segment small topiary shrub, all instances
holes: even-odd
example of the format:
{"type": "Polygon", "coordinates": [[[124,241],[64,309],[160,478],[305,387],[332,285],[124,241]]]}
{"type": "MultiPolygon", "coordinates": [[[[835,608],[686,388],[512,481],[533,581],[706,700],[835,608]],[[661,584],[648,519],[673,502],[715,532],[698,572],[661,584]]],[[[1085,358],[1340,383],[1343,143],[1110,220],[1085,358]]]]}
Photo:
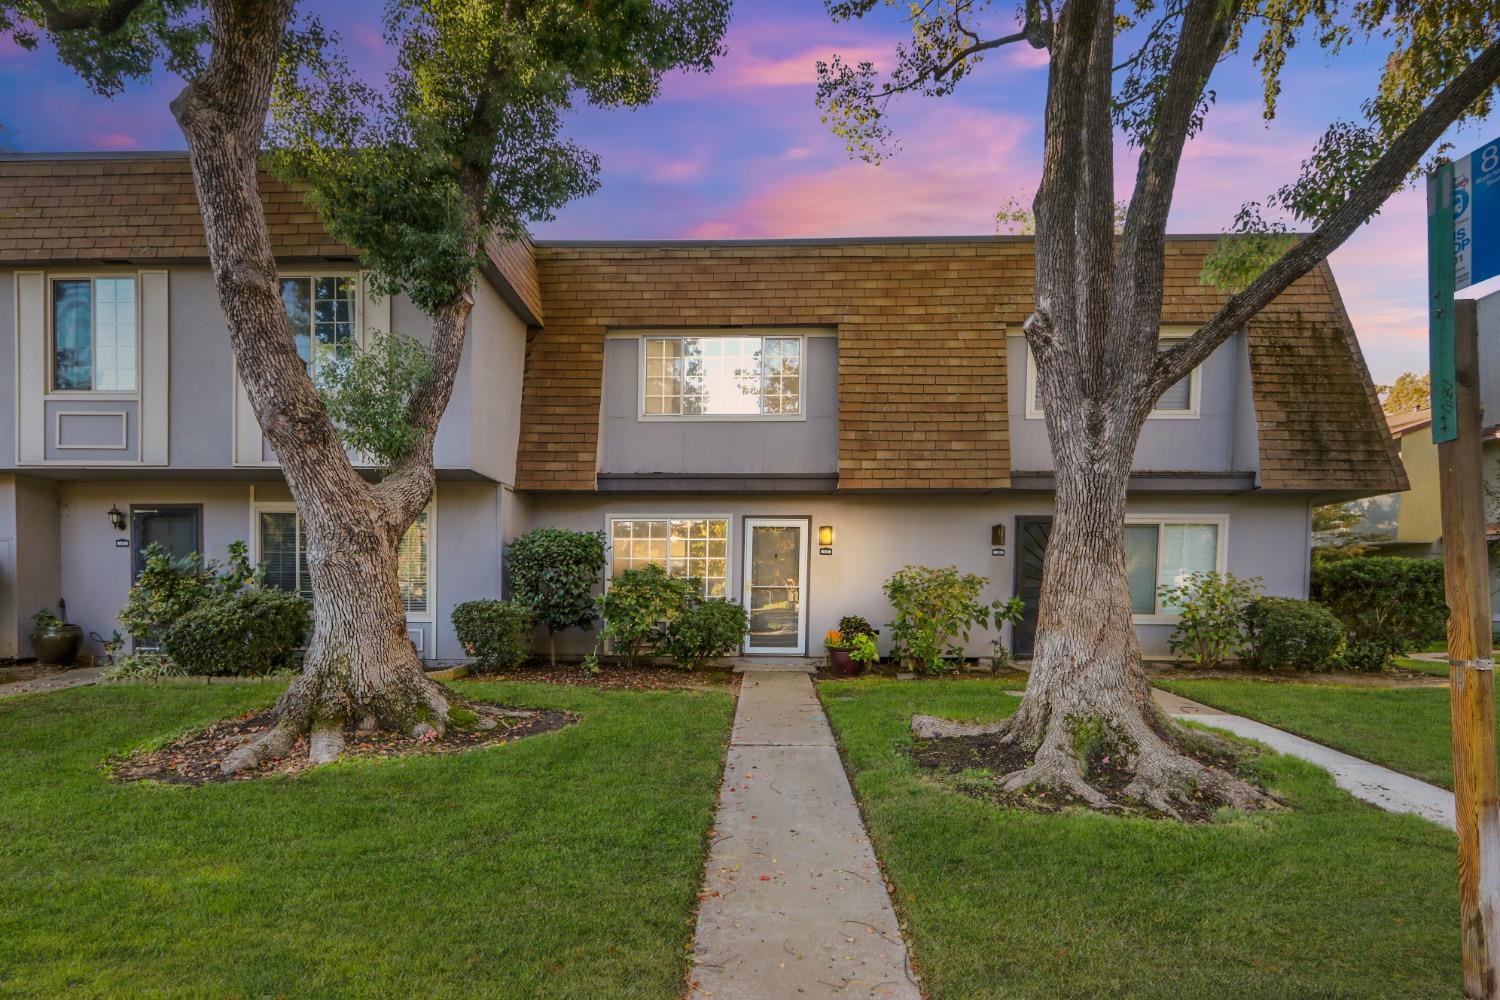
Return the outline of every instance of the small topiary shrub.
{"type": "Polygon", "coordinates": [[[161,635],[162,648],[183,673],[194,675],[261,675],[295,667],[295,654],[312,625],[312,606],[304,598],[278,590],[251,586],[230,594],[214,594],[167,627],[161,635]]]}
{"type": "Polygon", "coordinates": [[[1228,573],[1198,572],[1189,574],[1179,585],[1162,585],[1158,590],[1162,607],[1176,609],[1178,622],[1168,641],[1169,647],[1175,655],[1184,656],[1196,665],[1211,668],[1239,655],[1246,644],[1243,627],[1245,607],[1258,596],[1261,578],[1245,580],[1228,573]]]}
{"type": "Polygon", "coordinates": [[[679,614],[667,627],[662,645],[663,651],[681,666],[696,670],[711,660],[731,654],[741,646],[749,630],[748,614],[742,605],[724,600],[709,600],[698,603],[679,614]]]}
{"type": "Polygon", "coordinates": [[[1442,562],[1435,560],[1392,557],[1359,557],[1316,566],[1312,576],[1312,597],[1329,608],[1342,621],[1347,642],[1340,664],[1349,669],[1374,671],[1386,668],[1398,654],[1443,637],[1447,619],[1442,562]]]}
{"type": "Polygon", "coordinates": [[[531,656],[535,617],[531,607],[516,601],[478,600],[463,603],[454,608],[451,618],[458,640],[467,654],[474,658],[474,667],[481,672],[518,667],[531,656]]]}
{"type": "Polygon", "coordinates": [[[1311,671],[1330,670],[1341,651],[1344,630],[1340,619],[1320,603],[1289,598],[1263,597],[1251,602],[1245,609],[1244,618],[1247,645],[1252,663],[1263,669],[1285,669],[1311,671]]]}
{"type": "Polygon", "coordinates": [[[627,665],[633,665],[639,656],[658,647],[676,619],[702,602],[702,584],[695,578],[671,577],[661,566],[652,564],[638,569],[627,570],[614,579],[605,593],[597,598],[598,612],[605,622],[598,641],[612,643],[627,665]]]}
{"type": "Polygon", "coordinates": [[[605,537],[602,531],[582,532],[556,528],[536,528],[517,537],[506,551],[506,566],[515,599],[533,610],[537,621],[548,629],[549,661],[556,666],[556,633],[574,627],[588,629],[593,623],[596,606],[593,589],[599,582],[605,565],[605,537]]]}
{"type": "Polygon", "coordinates": [[[989,581],[978,574],[961,574],[954,565],[940,568],[910,565],[896,572],[884,585],[884,591],[897,616],[889,625],[892,642],[892,656],[906,668],[925,673],[936,673],[948,668],[946,659],[961,657],[971,629],[988,625],[996,605],[980,602],[979,595],[989,581]]]}

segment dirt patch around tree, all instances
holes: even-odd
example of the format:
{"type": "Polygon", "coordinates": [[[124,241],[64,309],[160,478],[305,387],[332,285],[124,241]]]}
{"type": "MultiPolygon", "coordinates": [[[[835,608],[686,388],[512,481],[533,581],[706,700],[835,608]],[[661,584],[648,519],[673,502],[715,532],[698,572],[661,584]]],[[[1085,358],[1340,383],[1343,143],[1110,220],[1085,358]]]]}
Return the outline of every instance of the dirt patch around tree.
{"type": "MultiPolygon", "coordinates": [[[[1080,797],[1053,789],[1008,793],[998,786],[999,777],[1031,766],[1034,753],[1013,744],[1003,744],[999,735],[949,737],[915,742],[908,752],[919,767],[936,773],[947,786],[960,793],[1012,808],[1046,814],[1075,809],[1097,811],[1080,797]]],[[[1191,799],[1186,803],[1178,803],[1180,817],[1171,817],[1125,796],[1125,789],[1135,775],[1125,768],[1123,755],[1106,753],[1092,760],[1084,773],[1089,784],[1108,798],[1120,815],[1177,820],[1189,823],[1207,823],[1219,806],[1208,800],[1191,799]]],[[[1191,737],[1183,741],[1179,751],[1202,764],[1237,775],[1263,788],[1252,762],[1259,753],[1252,747],[1232,747],[1208,737],[1191,737]]]]}
{"type": "MultiPolygon", "coordinates": [[[[301,737],[290,755],[228,776],[222,773],[221,765],[228,753],[262,734],[272,722],[272,711],[266,710],[215,723],[159,748],[114,758],[109,763],[111,776],[116,782],[153,781],[174,784],[197,785],[296,774],[310,769],[307,740],[301,737]]],[[[442,737],[422,738],[387,732],[349,734],[343,753],[344,758],[385,758],[456,753],[510,742],[561,729],[577,721],[577,715],[561,710],[517,708],[472,702],[460,707],[475,716],[470,725],[449,727],[442,737]]]]}

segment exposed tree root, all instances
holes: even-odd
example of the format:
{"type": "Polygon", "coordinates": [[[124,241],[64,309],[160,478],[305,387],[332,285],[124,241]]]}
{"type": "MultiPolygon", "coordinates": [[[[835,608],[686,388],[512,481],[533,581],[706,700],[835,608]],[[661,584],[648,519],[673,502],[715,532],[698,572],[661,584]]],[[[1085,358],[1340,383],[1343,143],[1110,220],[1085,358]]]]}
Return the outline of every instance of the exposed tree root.
{"type": "Polygon", "coordinates": [[[970,743],[970,754],[990,752],[1005,770],[995,781],[995,789],[1018,802],[1044,802],[1049,810],[1062,800],[1102,811],[1148,812],[1181,820],[1203,819],[1222,806],[1247,811],[1276,807],[1276,798],[1232,771],[1243,749],[1208,734],[1190,732],[1159,715],[1147,720],[1126,712],[1112,717],[1026,712],[999,723],[967,724],[918,715],[911,720],[912,733],[930,746],[949,740],[970,743]]]}

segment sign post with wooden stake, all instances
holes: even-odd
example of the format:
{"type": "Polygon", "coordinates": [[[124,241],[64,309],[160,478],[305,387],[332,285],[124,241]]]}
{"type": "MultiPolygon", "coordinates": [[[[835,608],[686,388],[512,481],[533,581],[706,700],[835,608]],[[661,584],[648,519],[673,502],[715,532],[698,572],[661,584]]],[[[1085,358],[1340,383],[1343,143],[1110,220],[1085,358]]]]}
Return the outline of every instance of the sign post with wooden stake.
{"type": "MultiPolygon", "coordinates": [[[[1494,679],[1482,455],[1476,303],[1454,300],[1456,253],[1462,259],[1475,234],[1469,226],[1473,175],[1463,176],[1463,160],[1457,186],[1454,165],[1443,166],[1429,180],[1430,343],[1434,442],[1438,442],[1446,600],[1449,608],[1448,637],[1456,815],[1458,838],[1464,985],[1468,998],[1500,998],[1500,806],[1497,781],[1494,679]]],[[[1460,284],[1483,279],[1467,268],[1460,284]]],[[[1500,231],[1484,236],[1500,243],[1500,231]]]]}

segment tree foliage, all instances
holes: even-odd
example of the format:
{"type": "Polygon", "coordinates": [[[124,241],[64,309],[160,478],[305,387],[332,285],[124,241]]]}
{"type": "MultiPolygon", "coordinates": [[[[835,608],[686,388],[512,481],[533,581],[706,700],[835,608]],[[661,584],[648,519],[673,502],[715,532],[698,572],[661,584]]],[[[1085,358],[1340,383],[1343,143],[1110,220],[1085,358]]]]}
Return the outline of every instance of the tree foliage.
{"type": "Polygon", "coordinates": [[[433,366],[425,346],[410,336],[375,331],[370,344],[349,356],[331,361],[316,375],[319,395],[347,445],[374,460],[381,467],[390,468],[411,450],[420,432],[406,419],[411,396],[431,376],[433,366]]]}
{"type": "Polygon", "coordinates": [[[1390,384],[1377,387],[1384,411],[1388,414],[1398,414],[1420,409],[1428,409],[1431,405],[1430,374],[1418,375],[1412,372],[1403,372],[1390,384]]]}

